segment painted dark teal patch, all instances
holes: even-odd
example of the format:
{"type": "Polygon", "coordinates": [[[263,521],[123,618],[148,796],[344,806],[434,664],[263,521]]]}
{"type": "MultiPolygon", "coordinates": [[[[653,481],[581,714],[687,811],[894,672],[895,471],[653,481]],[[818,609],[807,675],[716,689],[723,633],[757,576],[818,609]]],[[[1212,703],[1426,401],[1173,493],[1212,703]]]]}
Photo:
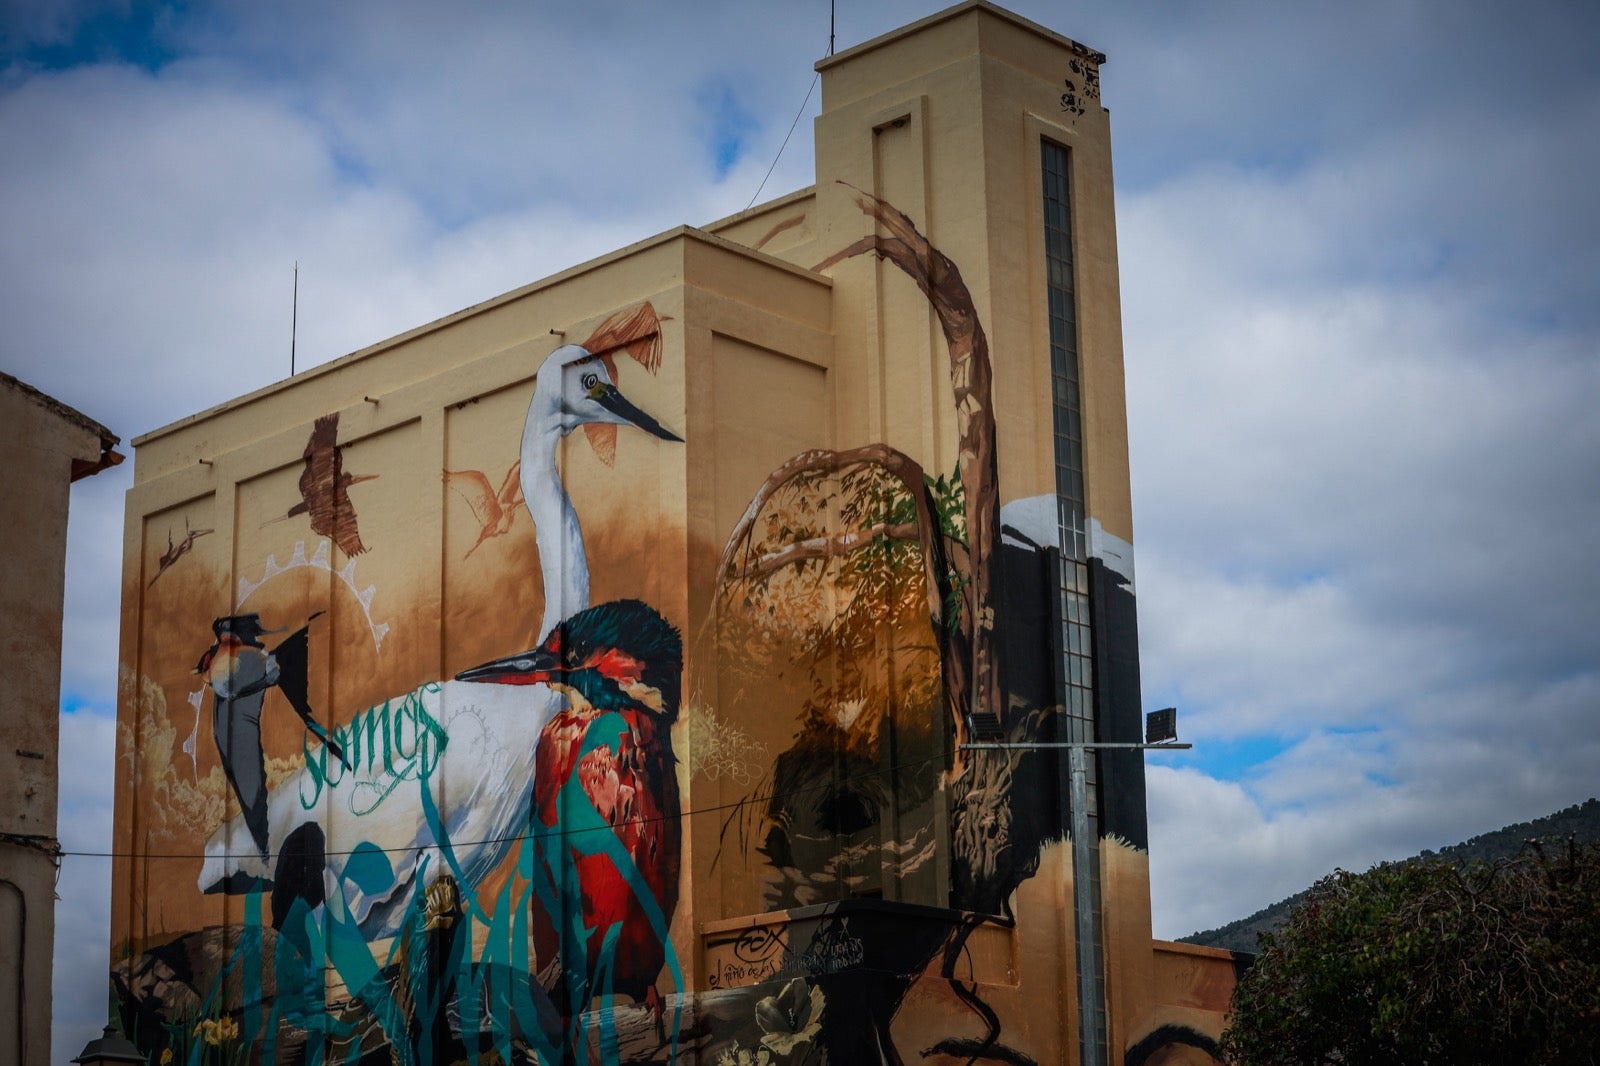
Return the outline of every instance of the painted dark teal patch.
{"type": "Polygon", "coordinates": [[[392,866],[382,849],[367,841],[362,841],[353,851],[344,867],[345,877],[359,887],[362,892],[370,894],[386,889],[393,884],[395,879],[392,866]]]}

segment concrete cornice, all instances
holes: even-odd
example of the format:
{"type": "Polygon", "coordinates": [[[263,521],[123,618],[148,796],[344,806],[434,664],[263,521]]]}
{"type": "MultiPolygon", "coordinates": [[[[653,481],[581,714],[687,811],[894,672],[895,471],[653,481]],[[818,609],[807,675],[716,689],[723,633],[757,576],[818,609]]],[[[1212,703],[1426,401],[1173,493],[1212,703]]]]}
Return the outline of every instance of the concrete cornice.
{"type": "Polygon", "coordinates": [[[965,0],[960,3],[823,59],[814,64],[814,69],[820,72],[906,38],[917,35],[938,24],[975,12],[980,12],[998,18],[1059,45],[1097,64],[1103,64],[1107,57],[1100,52],[985,0],[965,0]]]}

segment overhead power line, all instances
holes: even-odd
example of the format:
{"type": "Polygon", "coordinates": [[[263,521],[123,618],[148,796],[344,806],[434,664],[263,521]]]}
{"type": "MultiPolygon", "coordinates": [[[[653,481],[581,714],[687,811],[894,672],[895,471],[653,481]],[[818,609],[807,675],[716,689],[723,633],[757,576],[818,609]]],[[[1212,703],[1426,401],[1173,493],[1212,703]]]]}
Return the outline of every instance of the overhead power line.
{"type": "MultiPolygon", "coordinates": [[[[688,817],[727,811],[784,798],[800,796],[897,772],[912,770],[946,758],[941,754],[922,759],[894,763],[859,774],[833,779],[816,785],[782,791],[768,791],[735,801],[681,812],[677,817],[688,817]]],[[[541,834],[517,833],[474,840],[453,840],[443,843],[384,848],[369,844],[361,845],[359,851],[395,854],[433,850],[447,846],[457,848],[522,841],[535,835],[569,837],[591,832],[613,831],[614,827],[605,825],[575,829],[557,828],[541,834]]],[[[261,855],[256,851],[216,854],[185,852],[91,851],[63,850],[58,853],[63,856],[152,860],[259,859],[261,855]]],[[[324,851],[325,856],[349,856],[359,849],[324,851]]],[[[666,816],[639,819],[643,822],[665,822],[666,816]]]]}
{"type": "Polygon", "coordinates": [[[802,104],[772,163],[750,201],[747,205],[745,211],[753,206],[770,178],[800,119],[803,115],[819,80],[821,74],[815,74],[802,104]]]}

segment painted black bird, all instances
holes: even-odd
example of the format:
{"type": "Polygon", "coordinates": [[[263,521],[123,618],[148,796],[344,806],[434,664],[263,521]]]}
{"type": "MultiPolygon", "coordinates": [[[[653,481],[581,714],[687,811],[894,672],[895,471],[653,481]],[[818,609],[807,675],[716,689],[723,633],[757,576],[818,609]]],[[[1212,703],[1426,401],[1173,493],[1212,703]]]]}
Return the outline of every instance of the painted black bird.
{"type": "Polygon", "coordinates": [[[561,915],[534,915],[534,935],[542,966],[557,949],[567,974],[568,1007],[581,1010],[593,995],[622,992],[662,1016],[656,981],[671,950],[665,932],[677,903],[681,854],[680,797],[669,731],[679,712],[683,653],[680,634],[656,610],[638,600],[621,600],[581,610],[555,627],[538,648],[463,671],[457,680],[522,685],[545,684],[565,694],[569,703],[545,724],[537,748],[533,806],[537,847],[547,868],[558,875],[558,886],[576,886],[581,899],[583,936],[561,938],[561,915]],[[610,827],[616,842],[606,845],[591,830],[610,827]],[[610,973],[609,987],[594,988],[595,976],[610,973]]]}
{"type": "Polygon", "coordinates": [[[277,631],[264,629],[257,613],[216,618],[212,626],[216,642],[200,658],[195,671],[206,678],[214,694],[213,723],[215,740],[227,776],[237,796],[253,840],[264,859],[268,853],[268,812],[265,761],[260,732],[260,718],[266,690],[277,686],[305,724],[348,769],[352,768],[337,741],[314,719],[307,692],[308,625],[299,629],[268,652],[260,636],[277,631]]]}

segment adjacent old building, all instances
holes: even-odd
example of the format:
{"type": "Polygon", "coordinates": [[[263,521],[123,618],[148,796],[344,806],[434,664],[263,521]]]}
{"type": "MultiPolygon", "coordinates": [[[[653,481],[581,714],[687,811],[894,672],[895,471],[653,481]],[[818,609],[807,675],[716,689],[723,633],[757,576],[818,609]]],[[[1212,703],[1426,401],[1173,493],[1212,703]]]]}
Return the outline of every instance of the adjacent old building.
{"type": "Polygon", "coordinates": [[[50,1062],[55,890],[60,848],[57,836],[59,716],[67,523],[70,485],[123,459],[114,449],[119,439],[100,424],[8,374],[0,373],[0,508],[0,555],[6,574],[0,585],[0,626],[4,653],[0,669],[7,697],[0,713],[0,890],[0,1062],[50,1062]]]}
{"type": "Polygon", "coordinates": [[[1091,757],[1081,803],[1093,841],[1075,877],[1065,741],[1138,742],[1142,723],[1108,115],[1099,98],[1101,54],[984,2],[969,2],[822,61],[816,185],[699,230],[683,226],[139,438],[125,549],[117,834],[111,979],[125,1029],[151,1055],[247,1045],[264,1061],[1207,1062],[1234,977],[1227,954],[1151,941],[1142,754],[1110,749],[1091,757]],[[202,529],[179,558],[167,546],[202,529]]]}

